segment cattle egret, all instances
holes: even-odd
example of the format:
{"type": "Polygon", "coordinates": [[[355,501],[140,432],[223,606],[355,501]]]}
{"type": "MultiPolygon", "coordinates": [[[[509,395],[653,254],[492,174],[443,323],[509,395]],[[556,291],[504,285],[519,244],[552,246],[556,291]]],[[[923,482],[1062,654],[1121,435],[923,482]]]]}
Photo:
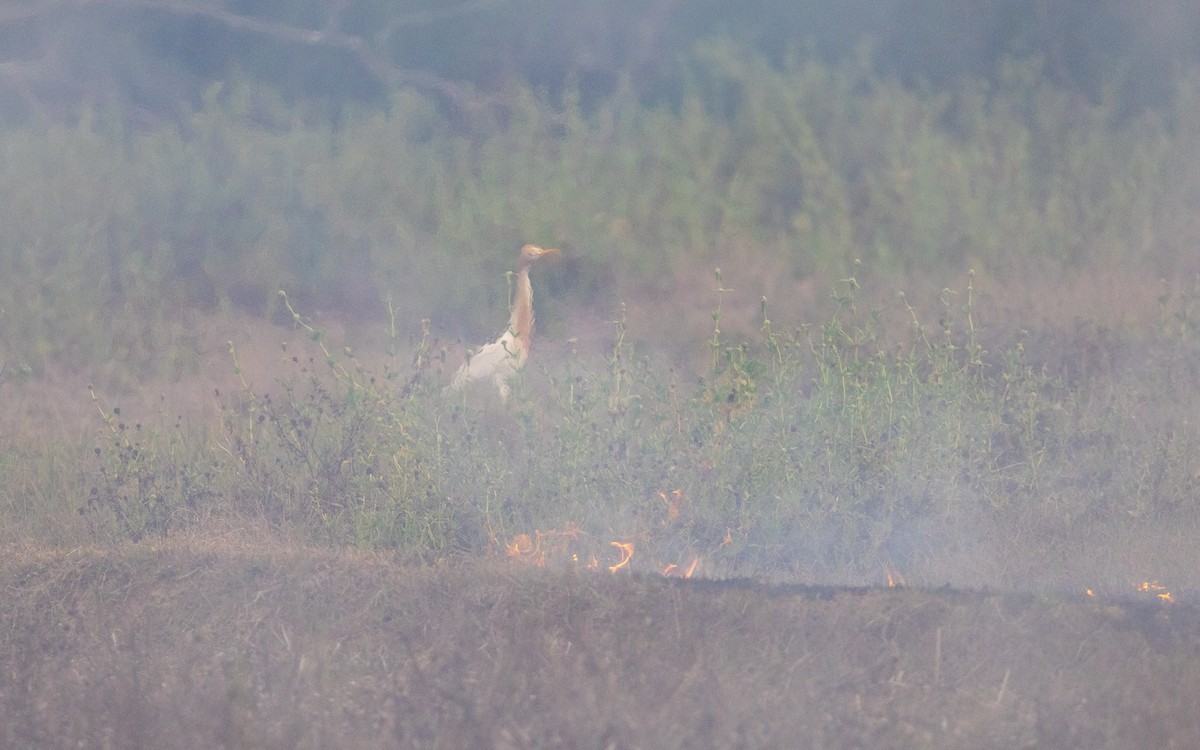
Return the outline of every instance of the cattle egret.
{"type": "Polygon", "coordinates": [[[534,324],[534,315],[532,305],[532,290],[529,277],[530,266],[541,257],[558,255],[559,249],[545,249],[529,243],[521,247],[516,270],[515,294],[508,326],[497,341],[483,346],[468,355],[467,360],[454,376],[449,389],[458,390],[473,382],[490,380],[499,394],[502,401],[506,401],[510,391],[509,381],[525,364],[530,347],[534,324]]]}

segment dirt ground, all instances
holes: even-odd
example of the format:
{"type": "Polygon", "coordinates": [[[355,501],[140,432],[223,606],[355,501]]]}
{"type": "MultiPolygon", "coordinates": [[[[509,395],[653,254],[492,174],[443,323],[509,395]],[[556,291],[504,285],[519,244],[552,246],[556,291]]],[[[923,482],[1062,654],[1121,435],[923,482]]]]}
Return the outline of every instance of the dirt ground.
{"type": "Polygon", "coordinates": [[[1200,747],[1200,611],[1192,604],[1159,600],[939,590],[765,585],[747,581],[706,581],[522,566],[503,560],[428,566],[406,563],[382,553],[313,551],[279,545],[170,543],[101,549],[0,548],[0,715],[0,747],[174,748],[473,747],[668,748],[800,747],[819,748],[1059,748],[1200,747]]]}

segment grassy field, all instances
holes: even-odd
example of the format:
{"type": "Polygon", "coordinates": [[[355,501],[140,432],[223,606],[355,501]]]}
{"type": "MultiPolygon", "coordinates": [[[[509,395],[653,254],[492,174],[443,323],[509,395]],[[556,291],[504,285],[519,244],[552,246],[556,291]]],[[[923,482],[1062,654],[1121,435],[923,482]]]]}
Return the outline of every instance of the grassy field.
{"type": "MultiPolygon", "coordinates": [[[[524,537],[544,561],[601,559],[614,542],[634,545],[640,559],[664,567],[702,560],[704,573],[871,582],[893,569],[920,583],[1017,587],[1054,578],[1038,568],[1072,571],[1060,578],[1086,585],[1069,556],[1091,547],[1114,554],[1109,541],[1195,525],[1198,427],[1183,406],[1197,396],[1196,292],[1162,295],[1139,326],[1117,329],[1075,320],[1075,330],[995,331],[970,273],[963,289],[946,289],[919,310],[902,294],[884,307],[869,307],[855,278],[834,285],[827,319],[786,328],[771,319],[768,301],[760,300],[757,330],[740,342],[725,334],[725,293],[713,291],[709,339],[697,342],[696,375],[654,354],[630,336],[626,318],[612,322],[609,343],[594,353],[550,342],[535,357],[506,407],[485,390],[443,394],[449,362],[428,333],[396,354],[355,352],[294,313],[296,326],[272,346],[262,325],[246,330],[214,357],[211,373],[126,406],[84,388],[55,400],[79,434],[39,433],[34,415],[14,413],[7,450],[9,501],[5,539],[70,545],[146,540],[205,527],[214,519],[250,519],[307,544],[395,549],[430,560],[503,551],[524,537]]],[[[1126,544],[1089,579],[1162,577],[1161,569],[1188,571],[1189,543],[1176,549],[1126,544]]],[[[40,383],[7,383],[14,403],[29,403],[40,383]]]]}
{"type": "Polygon", "coordinates": [[[504,408],[486,393],[441,394],[440,359],[419,346],[377,369],[301,324],[287,346],[232,349],[208,400],[196,404],[194,381],[155,404],[118,407],[81,387],[61,410],[49,437],[17,413],[26,431],[6,433],[7,520],[0,549],[3,744],[15,746],[186,747],[779,747],[1188,747],[1200,740],[1200,728],[1187,697],[1200,687],[1195,429],[1185,410],[1197,384],[1190,295],[1163,300],[1156,324],[1122,339],[1083,329],[1017,336],[1009,347],[983,327],[971,277],[929,330],[903,299],[886,311],[864,309],[854,282],[836,288],[829,320],[783,333],[767,318],[752,341],[728,343],[716,307],[703,375],[689,382],[627,341],[619,323],[604,354],[542,352],[504,408]],[[1047,363],[1092,363],[1082,373],[1047,363]],[[1027,358],[1045,346],[1041,366],[1027,358]]]}
{"type": "Polygon", "coordinates": [[[350,113],[337,128],[312,124],[263,90],[216,88],[186,126],[133,131],[97,113],[72,126],[3,133],[0,341],[0,617],[0,744],[18,746],[429,747],[1050,747],[1195,746],[1200,735],[1189,701],[1200,675],[1195,617],[1200,591],[1200,305],[1196,98],[1185,84],[1168,108],[1134,115],[1047,84],[1036,61],[1010,61],[992,77],[921,95],[856,66],[768,65],[745,51],[713,43],[689,56],[693,81],[676,101],[593,112],[516,87],[507,117],[478,132],[454,131],[421,96],[399,93],[391,111],[350,113]],[[507,314],[505,272],[522,240],[563,246],[563,258],[536,267],[538,339],[507,405],[482,391],[443,391],[467,346],[495,338],[507,314]]]}

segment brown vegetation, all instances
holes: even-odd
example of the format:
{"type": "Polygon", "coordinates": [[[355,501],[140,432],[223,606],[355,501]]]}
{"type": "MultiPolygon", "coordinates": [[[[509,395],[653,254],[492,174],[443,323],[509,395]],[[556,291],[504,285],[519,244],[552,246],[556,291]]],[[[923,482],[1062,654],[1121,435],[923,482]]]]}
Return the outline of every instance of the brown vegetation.
{"type": "Polygon", "coordinates": [[[1191,747],[1200,742],[1200,719],[1184,697],[1200,692],[1200,620],[1195,606],[1160,602],[971,592],[758,585],[527,567],[504,561],[433,567],[405,565],[389,554],[269,547],[248,540],[193,541],[73,551],[7,547],[0,551],[3,628],[1,639],[0,744],[11,747],[597,747],[645,748],[762,747],[1059,747],[1191,747]]]}

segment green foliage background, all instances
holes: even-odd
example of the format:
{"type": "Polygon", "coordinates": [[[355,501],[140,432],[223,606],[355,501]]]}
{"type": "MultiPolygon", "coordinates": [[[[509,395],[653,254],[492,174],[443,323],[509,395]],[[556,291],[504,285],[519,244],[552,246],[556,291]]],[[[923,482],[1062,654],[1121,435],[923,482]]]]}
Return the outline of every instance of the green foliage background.
{"type": "Polygon", "coordinates": [[[183,311],[233,309],[272,314],[276,290],[286,288],[302,306],[377,316],[390,292],[404,321],[430,317],[440,329],[477,331],[504,304],[495,281],[513,245],[530,238],[567,245],[574,262],[558,293],[585,296],[604,287],[608,306],[686,269],[718,266],[730,251],[750,251],[792,277],[844,274],[855,258],[883,277],[903,272],[948,280],[972,267],[1005,278],[1084,266],[1149,267],[1158,275],[1195,268],[1200,177],[1191,166],[1200,150],[1198,77],[1183,77],[1170,106],[1126,120],[1112,102],[1091,103],[1046,81],[1038,59],[1006,61],[993,83],[970,77],[944,91],[924,94],[874,75],[865,62],[836,67],[796,61],[778,70],[749,50],[717,42],[700,45],[688,58],[688,82],[676,107],[625,104],[586,115],[571,92],[556,106],[525,86],[514,89],[502,117],[476,132],[461,132],[420,93],[397,92],[385,113],[362,109],[336,128],[311,124],[262,86],[215,86],[184,124],[134,130],[100,111],[72,125],[0,133],[4,153],[0,293],[8,365],[42,375],[56,365],[116,360],[139,374],[170,374],[183,357],[160,357],[187,337],[178,324],[183,311]]]}

